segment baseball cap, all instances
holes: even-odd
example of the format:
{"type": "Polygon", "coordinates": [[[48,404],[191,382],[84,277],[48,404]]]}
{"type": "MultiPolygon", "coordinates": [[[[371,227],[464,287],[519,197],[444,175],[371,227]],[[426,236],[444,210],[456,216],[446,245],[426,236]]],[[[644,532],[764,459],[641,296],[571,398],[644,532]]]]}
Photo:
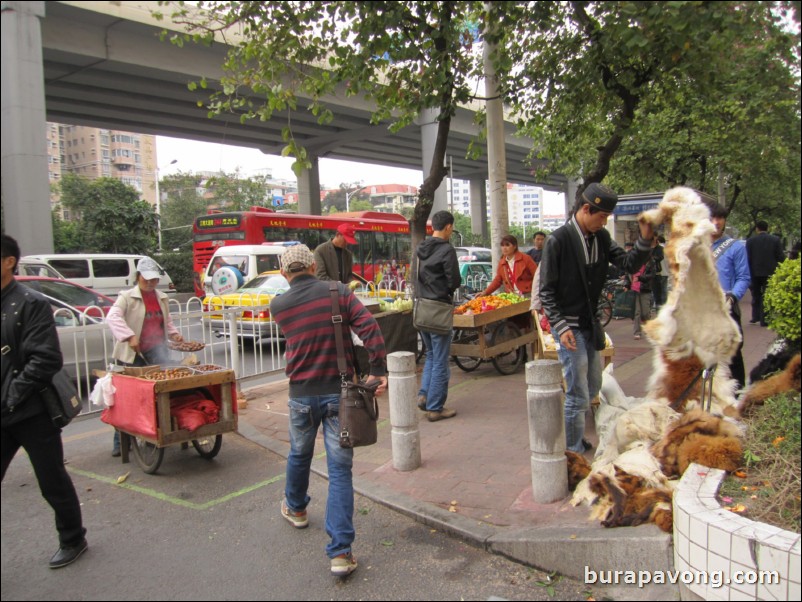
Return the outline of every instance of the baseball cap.
{"type": "Polygon", "coordinates": [[[337,232],[343,235],[345,239],[348,244],[356,244],[357,242],[354,235],[355,233],[355,227],[351,224],[342,224],[337,227],[337,232]]]}
{"type": "Polygon", "coordinates": [[[618,201],[618,196],[613,190],[601,184],[593,182],[582,192],[582,201],[585,203],[597,208],[602,211],[609,213],[613,213],[618,201]]]}
{"type": "Polygon", "coordinates": [[[298,244],[290,247],[281,255],[281,268],[283,272],[291,273],[303,271],[309,268],[314,262],[314,256],[308,247],[302,244],[298,244]]]}
{"type": "Polygon", "coordinates": [[[137,264],[137,270],[142,276],[146,280],[159,279],[163,273],[163,271],[154,260],[148,257],[142,257],[137,264]]]}

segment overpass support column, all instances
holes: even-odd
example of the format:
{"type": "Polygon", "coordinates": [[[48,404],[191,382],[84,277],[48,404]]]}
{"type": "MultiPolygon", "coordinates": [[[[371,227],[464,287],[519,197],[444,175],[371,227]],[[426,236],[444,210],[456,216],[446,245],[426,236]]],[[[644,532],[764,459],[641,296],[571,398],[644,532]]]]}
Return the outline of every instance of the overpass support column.
{"type": "MultiPolygon", "coordinates": [[[[418,121],[421,126],[422,164],[422,169],[424,180],[429,176],[436,143],[438,128],[438,123],[436,119],[439,113],[439,109],[425,109],[420,114],[418,121]]],[[[441,210],[448,210],[447,187],[445,177],[436,191],[431,214],[441,210]]]]}
{"type": "Polygon", "coordinates": [[[4,231],[19,241],[22,254],[53,253],[53,243],[46,143],[46,121],[41,28],[40,21],[45,15],[45,1],[22,2],[3,0],[2,7],[2,147],[0,162],[2,166],[2,193],[4,217],[4,231]]]}
{"type": "Polygon", "coordinates": [[[298,186],[299,190],[298,194],[299,214],[322,215],[322,208],[320,196],[320,189],[318,157],[312,156],[310,159],[312,164],[311,168],[303,170],[298,178],[298,186]]]}
{"type": "Polygon", "coordinates": [[[487,196],[486,181],[483,179],[472,179],[470,182],[470,202],[471,228],[474,235],[480,235],[485,242],[489,245],[487,214],[487,196]]]}

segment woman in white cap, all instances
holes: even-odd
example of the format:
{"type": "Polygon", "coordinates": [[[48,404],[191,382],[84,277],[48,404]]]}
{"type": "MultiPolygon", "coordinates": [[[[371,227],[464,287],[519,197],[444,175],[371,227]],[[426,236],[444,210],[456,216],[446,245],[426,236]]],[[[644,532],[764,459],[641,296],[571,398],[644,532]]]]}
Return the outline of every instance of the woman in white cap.
{"type": "MultiPolygon", "coordinates": [[[[112,357],[119,365],[140,366],[155,364],[166,364],[170,362],[170,353],[167,347],[167,339],[180,343],[183,338],[174,324],[170,315],[167,295],[160,291],[156,290],[162,271],[156,262],[147,256],[138,261],[136,274],[137,286],[129,290],[121,292],[106,318],[106,322],[117,342],[113,350],[112,357]]],[[[112,456],[120,456],[119,432],[115,431],[112,456]]]]}

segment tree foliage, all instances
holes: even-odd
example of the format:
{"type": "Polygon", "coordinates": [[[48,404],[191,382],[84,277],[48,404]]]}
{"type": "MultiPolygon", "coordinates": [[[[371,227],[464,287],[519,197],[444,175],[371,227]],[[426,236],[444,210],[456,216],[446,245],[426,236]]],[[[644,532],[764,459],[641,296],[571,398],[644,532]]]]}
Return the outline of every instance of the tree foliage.
{"type": "Polygon", "coordinates": [[[686,183],[709,191],[718,189],[719,173],[728,185],[729,206],[746,187],[748,165],[763,162],[761,150],[748,142],[757,132],[771,156],[764,167],[777,170],[789,153],[799,155],[798,37],[786,33],[783,19],[790,2],[630,2],[507,3],[496,5],[511,63],[503,86],[519,118],[520,129],[541,143],[536,152],[545,171],[583,178],[585,184],[606,178],[631,186],[630,192],[665,188],[676,183],[686,183]],[[776,122],[785,122],[790,134],[766,126],[775,107],[780,109],[776,122]],[[796,129],[796,144],[788,145],[796,129]]]}
{"type": "Polygon", "coordinates": [[[157,217],[152,207],[145,201],[140,199],[138,191],[116,179],[105,177],[91,180],[72,174],[66,174],[61,181],[61,203],[76,215],[77,231],[81,252],[126,253],[148,254],[156,248],[157,217]]]}

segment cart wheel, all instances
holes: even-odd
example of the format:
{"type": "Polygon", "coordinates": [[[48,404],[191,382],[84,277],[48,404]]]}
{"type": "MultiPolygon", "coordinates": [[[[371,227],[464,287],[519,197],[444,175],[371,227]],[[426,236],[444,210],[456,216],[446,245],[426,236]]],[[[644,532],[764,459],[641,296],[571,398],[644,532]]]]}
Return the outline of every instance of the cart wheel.
{"type": "MultiPolygon", "coordinates": [[[[523,362],[524,350],[524,344],[510,351],[496,356],[492,358],[492,362],[498,372],[504,375],[510,375],[516,373],[523,362]]],[[[498,345],[521,336],[521,331],[516,325],[507,321],[503,321],[493,330],[491,346],[498,345]]]]}
{"type": "Polygon", "coordinates": [[[417,341],[416,364],[423,358],[425,357],[426,352],[426,348],[423,340],[419,331],[417,334],[417,341]]]}
{"type": "MultiPolygon", "coordinates": [[[[454,332],[453,343],[478,345],[479,330],[464,330],[460,329],[454,332]]],[[[482,359],[478,357],[464,356],[452,356],[452,358],[459,368],[466,372],[470,372],[476,369],[481,364],[482,359]]]]}
{"type": "Polygon", "coordinates": [[[210,435],[198,440],[192,440],[192,443],[199,455],[203,458],[209,460],[213,459],[220,451],[222,443],[222,434],[215,435],[210,435]]]}
{"type": "Polygon", "coordinates": [[[613,307],[611,301],[608,299],[604,298],[599,300],[597,315],[599,319],[602,326],[606,326],[610,321],[612,317],[613,313],[613,307]]]}
{"type": "Polygon", "coordinates": [[[164,455],[164,448],[159,448],[154,444],[140,437],[132,437],[132,447],[135,459],[143,471],[147,474],[155,474],[161,465],[164,455]]]}

